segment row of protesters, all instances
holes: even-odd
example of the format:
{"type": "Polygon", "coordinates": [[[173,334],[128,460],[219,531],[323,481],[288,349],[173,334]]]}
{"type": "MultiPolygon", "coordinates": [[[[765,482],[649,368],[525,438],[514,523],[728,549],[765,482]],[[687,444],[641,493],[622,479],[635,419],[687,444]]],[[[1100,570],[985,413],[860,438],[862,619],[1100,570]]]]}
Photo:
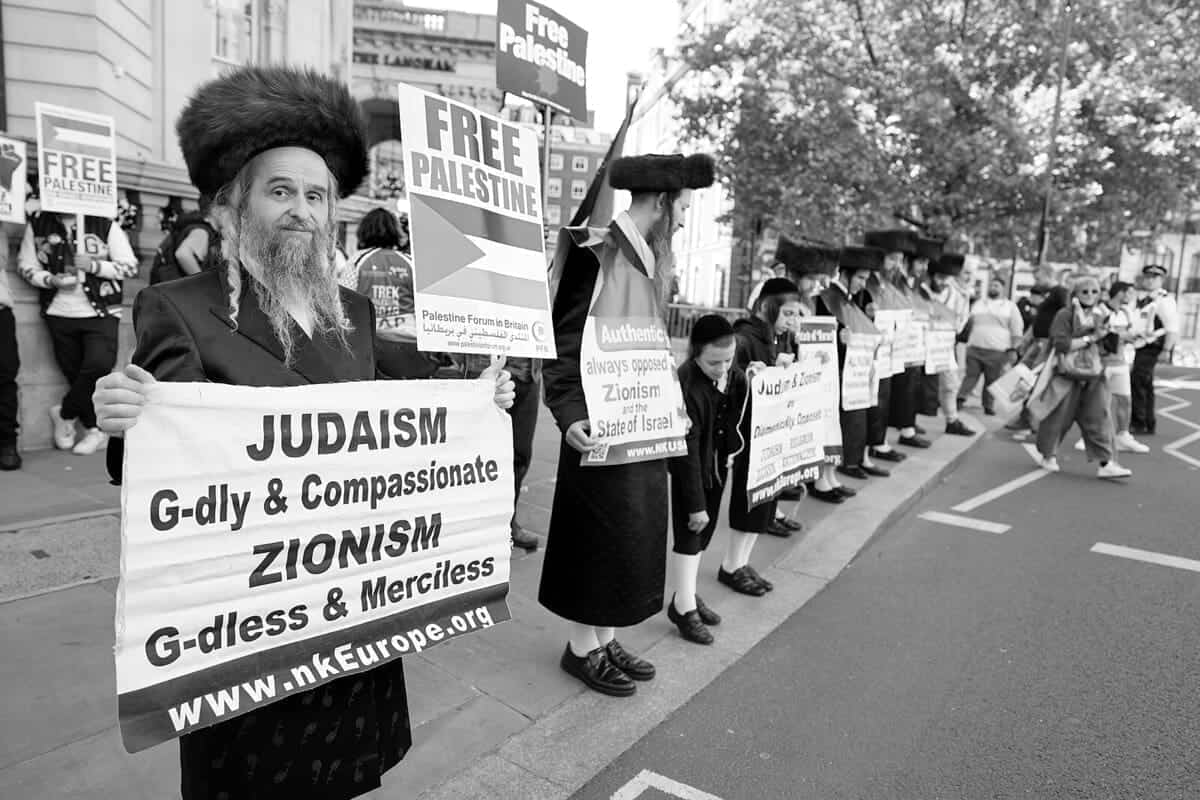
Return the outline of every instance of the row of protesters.
{"type": "MultiPolygon", "coordinates": [[[[123,433],[136,423],[146,400],[147,387],[155,381],[206,381],[240,386],[283,387],[377,379],[375,310],[369,298],[338,286],[333,275],[335,218],[339,199],[354,193],[368,170],[366,126],[359,106],[345,85],[312,72],[278,67],[244,67],[202,86],[184,107],[176,129],[193,184],[214,198],[209,214],[223,244],[221,268],[147,288],[137,296],[134,308],[136,347],[131,365],[98,381],[95,397],[98,425],[110,435],[108,467],[115,481],[122,478],[123,433]]],[[[397,659],[362,672],[341,677],[179,738],[182,800],[263,797],[349,799],[380,788],[382,774],[402,759],[412,743],[402,660],[397,659]]],[[[496,368],[483,377],[494,382],[496,404],[504,409],[513,403],[513,385],[506,372],[496,368]]]]}

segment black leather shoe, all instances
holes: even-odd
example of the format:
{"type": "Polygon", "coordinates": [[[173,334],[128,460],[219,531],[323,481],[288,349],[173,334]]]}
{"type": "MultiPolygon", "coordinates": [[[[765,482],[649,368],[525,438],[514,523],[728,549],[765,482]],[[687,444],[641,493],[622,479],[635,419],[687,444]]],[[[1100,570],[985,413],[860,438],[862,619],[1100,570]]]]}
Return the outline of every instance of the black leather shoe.
{"type": "Polygon", "coordinates": [[[945,433],[949,435],[966,436],[974,436],[975,432],[967,426],[959,419],[955,419],[946,423],[945,433]]]}
{"type": "Polygon", "coordinates": [[[745,567],[738,568],[731,573],[720,567],[718,571],[718,581],[740,593],[752,596],[761,596],[766,593],[765,587],[753,578],[745,567]]]}
{"type": "Polygon", "coordinates": [[[603,646],[613,665],[632,679],[638,681],[648,681],[654,678],[656,673],[655,667],[649,662],[626,651],[615,638],[603,646]]]}
{"type": "Polygon", "coordinates": [[[880,460],[895,463],[900,463],[906,459],[908,455],[895,450],[882,451],[875,448],[869,448],[869,454],[872,459],[880,460]]]}
{"type": "Polygon", "coordinates": [[[834,491],[840,494],[844,497],[848,498],[857,496],[857,490],[845,486],[839,485],[834,488],[834,491]]]}
{"type": "Polygon", "coordinates": [[[844,503],[846,496],[841,493],[836,489],[824,490],[814,488],[809,490],[810,496],[817,500],[833,504],[839,504],[844,503]]]}
{"type": "Polygon", "coordinates": [[[718,626],[721,622],[721,618],[719,614],[706,605],[700,596],[696,595],[695,600],[697,608],[701,621],[710,626],[718,626]]]}
{"type": "Polygon", "coordinates": [[[539,546],[539,541],[536,535],[526,530],[514,521],[511,525],[511,540],[512,546],[523,549],[529,552],[533,552],[537,550],[539,546]]]}
{"type": "Polygon", "coordinates": [[[668,619],[675,624],[683,639],[702,645],[709,645],[713,643],[714,638],[701,619],[697,610],[692,610],[682,614],[676,610],[673,601],[668,605],[667,612],[668,619]]]}
{"type": "Polygon", "coordinates": [[[11,471],[19,469],[22,464],[22,460],[16,446],[16,442],[5,442],[0,444],[0,470],[7,471],[11,471]]]}
{"type": "Polygon", "coordinates": [[[601,693],[616,697],[627,697],[636,693],[636,686],[629,676],[612,663],[605,648],[600,647],[593,650],[583,657],[576,656],[571,650],[568,644],[560,660],[560,666],[568,674],[578,679],[590,688],[601,693]]]}
{"type": "Polygon", "coordinates": [[[770,535],[782,538],[792,537],[793,531],[779,520],[773,519],[768,523],[764,532],[770,535]]]}
{"type": "Polygon", "coordinates": [[[913,436],[903,436],[898,439],[898,444],[914,448],[925,449],[931,446],[930,440],[918,434],[913,436]]]}
{"type": "Polygon", "coordinates": [[[870,477],[866,470],[861,466],[847,466],[841,465],[835,468],[838,473],[849,477],[861,480],[866,480],[870,477]]]}
{"type": "Polygon", "coordinates": [[[751,565],[747,564],[744,568],[750,575],[757,582],[768,592],[772,591],[774,587],[773,583],[765,578],[751,565]]]}
{"type": "Polygon", "coordinates": [[[794,532],[798,532],[804,529],[804,525],[802,522],[785,517],[777,517],[775,521],[794,532]]]}
{"type": "Polygon", "coordinates": [[[867,466],[865,465],[861,467],[863,472],[872,477],[878,477],[882,478],[890,476],[890,471],[874,466],[867,466]]]}

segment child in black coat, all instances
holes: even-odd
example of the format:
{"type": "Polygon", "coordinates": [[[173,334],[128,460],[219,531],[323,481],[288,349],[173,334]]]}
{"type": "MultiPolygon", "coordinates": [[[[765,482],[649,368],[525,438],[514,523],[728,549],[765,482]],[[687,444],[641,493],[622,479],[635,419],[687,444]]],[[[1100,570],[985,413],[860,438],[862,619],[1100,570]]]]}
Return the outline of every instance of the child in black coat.
{"type": "Polygon", "coordinates": [[[669,557],[670,580],[676,592],[668,607],[668,616],[686,640],[710,645],[714,638],[706,626],[719,624],[720,618],[695,593],[701,555],[710,543],[718,518],[730,460],[745,447],[740,427],[748,402],[748,383],[745,373],[733,365],[736,347],[733,329],[728,321],[718,315],[706,315],[695,322],[690,339],[689,358],[678,370],[682,393],[691,424],[687,438],[688,454],[670,460],[673,535],[673,551],[669,557]]]}

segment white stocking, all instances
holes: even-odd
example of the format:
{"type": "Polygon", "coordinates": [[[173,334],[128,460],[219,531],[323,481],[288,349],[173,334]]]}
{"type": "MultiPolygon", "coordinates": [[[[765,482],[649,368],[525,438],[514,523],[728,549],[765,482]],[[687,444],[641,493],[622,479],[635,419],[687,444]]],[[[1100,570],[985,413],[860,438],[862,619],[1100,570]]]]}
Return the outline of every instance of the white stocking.
{"type": "Polygon", "coordinates": [[[569,642],[572,653],[578,657],[583,657],[600,646],[596,633],[596,629],[592,626],[571,622],[569,632],[569,642]]]}
{"type": "Polygon", "coordinates": [[[687,555],[671,552],[669,556],[668,565],[670,572],[669,580],[675,591],[673,601],[675,609],[682,614],[696,609],[695,595],[701,554],[687,555]]]}
{"type": "Polygon", "coordinates": [[[594,629],[598,641],[601,646],[607,645],[610,642],[615,638],[615,628],[611,627],[597,627],[594,629]]]}

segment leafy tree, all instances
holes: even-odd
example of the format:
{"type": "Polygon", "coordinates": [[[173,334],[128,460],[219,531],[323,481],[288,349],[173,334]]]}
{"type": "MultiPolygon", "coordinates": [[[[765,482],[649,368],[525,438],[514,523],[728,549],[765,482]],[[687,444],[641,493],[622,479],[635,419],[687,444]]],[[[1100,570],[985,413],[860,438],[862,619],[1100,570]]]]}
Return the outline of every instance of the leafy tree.
{"type": "Polygon", "coordinates": [[[1181,0],[1040,0],[741,0],[726,21],[688,36],[681,53],[691,75],[673,91],[687,137],[714,150],[733,200],[734,227],[748,230],[764,220],[787,232],[832,241],[853,241],[864,228],[895,224],[898,215],[983,253],[1033,255],[1048,165],[1047,155],[1060,58],[1066,52],[1050,223],[1054,260],[1115,261],[1120,242],[1133,229],[1150,227],[1189,197],[1200,198],[1200,73],[1199,4],[1181,0]]]}

